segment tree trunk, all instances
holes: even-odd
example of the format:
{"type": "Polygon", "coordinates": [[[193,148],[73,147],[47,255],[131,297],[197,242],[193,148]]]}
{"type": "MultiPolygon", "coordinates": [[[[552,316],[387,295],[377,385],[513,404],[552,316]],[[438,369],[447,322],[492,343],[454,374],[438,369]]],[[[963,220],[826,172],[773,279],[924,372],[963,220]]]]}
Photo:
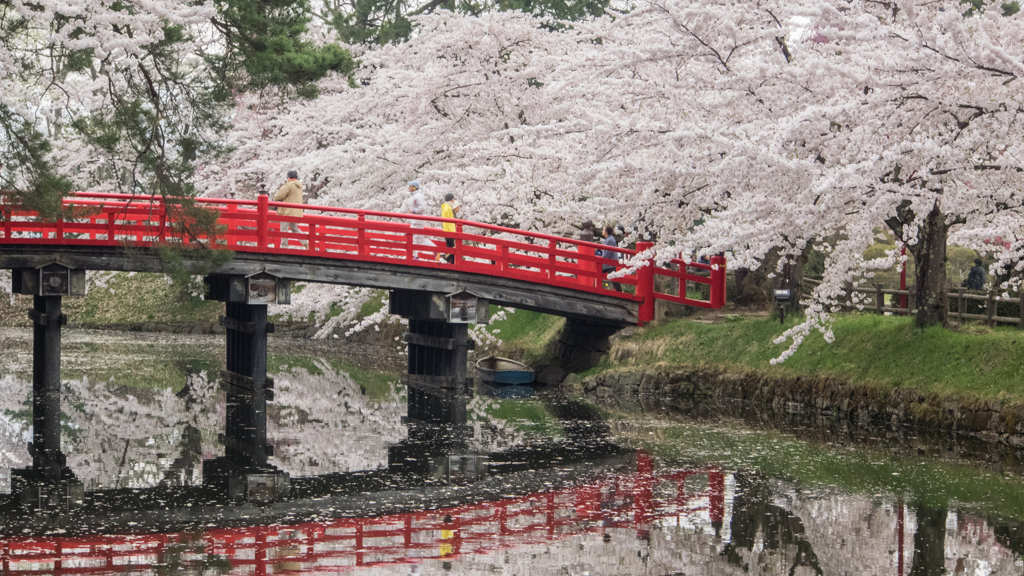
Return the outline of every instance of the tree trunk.
{"type": "Polygon", "coordinates": [[[928,215],[920,231],[918,241],[915,245],[908,247],[915,259],[916,267],[916,300],[918,308],[916,316],[916,326],[920,328],[945,324],[948,316],[946,265],[947,237],[948,227],[945,216],[936,205],[928,215]]]}
{"type": "Polygon", "coordinates": [[[773,310],[774,304],[772,293],[774,283],[772,279],[768,277],[769,271],[773,270],[778,261],[779,255],[779,250],[775,248],[766,254],[760,267],[756,269],[736,268],[734,274],[733,292],[727,295],[737,306],[744,307],[773,310]]]}
{"type": "Polygon", "coordinates": [[[766,288],[770,287],[764,266],[754,270],[743,268],[737,268],[734,273],[735,283],[735,293],[732,299],[737,306],[761,309],[768,308],[769,304],[766,288]]]}

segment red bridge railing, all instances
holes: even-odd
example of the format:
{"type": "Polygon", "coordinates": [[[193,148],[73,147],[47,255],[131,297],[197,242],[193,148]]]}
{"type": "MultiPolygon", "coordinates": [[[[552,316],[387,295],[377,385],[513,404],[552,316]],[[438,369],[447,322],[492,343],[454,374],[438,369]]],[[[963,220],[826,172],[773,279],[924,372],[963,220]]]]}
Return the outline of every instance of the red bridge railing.
{"type": "Polygon", "coordinates": [[[336,573],[364,567],[412,563],[432,559],[447,559],[563,539],[575,535],[619,529],[634,530],[639,537],[648,537],[655,522],[664,521],[673,524],[707,525],[724,520],[724,473],[716,468],[658,474],[644,468],[642,458],[639,472],[601,482],[474,505],[370,518],[352,518],[288,525],[208,529],[199,534],[156,534],[71,537],[18,537],[0,540],[3,573],[69,575],[147,573],[155,567],[176,563],[183,569],[202,566],[210,553],[228,561],[231,574],[336,573]]]}
{"type": "Polygon", "coordinates": [[[596,250],[617,252],[624,261],[654,246],[641,241],[634,250],[463,220],[364,210],[272,202],[264,195],[255,200],[197,199],[198,204],[217,213],[217,233],[212,237],[195,234],[195,228],[182,225],[189,218],[181,206],[158,197],[92,193],[78,193],[64,200],[65,218],[45,222],[36,214],[1,202],[2,220],[0,243],[111,246],[128,245],[144,247],[162,243],[198,244],[243,252],[298,255],[407,265],[426,268],[449,268],[459,271],[511,278],[612,296],[640,303],[640,323],[654,320],[654,301],[659,299],[702,308],[721,308],[725,299],[725,258],[713,256],[708,264],[675,259],[661,267],[646,259],[635,272],[614,279],[627,287],[622,293],[604,287],[604,266],[614,266],[617,273],[625,268],[621,261],[596,256],[596,250]],[[274,211],[283,208],[301,208],[304,216],[280,216],[274,211]],[[444,222],[456,224],[454,233],[440,229],[444,222]],[[453,264],[437,261],[437,256],[453,255],[453,264]]]}

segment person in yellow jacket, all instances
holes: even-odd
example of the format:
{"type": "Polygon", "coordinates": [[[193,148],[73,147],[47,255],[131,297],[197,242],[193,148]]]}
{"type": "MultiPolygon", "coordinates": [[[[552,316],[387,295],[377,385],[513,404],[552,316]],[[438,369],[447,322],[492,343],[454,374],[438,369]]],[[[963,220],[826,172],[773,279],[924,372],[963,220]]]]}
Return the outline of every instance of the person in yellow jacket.
{"type": "MultiPolygon", "coordinates": [[[[298,179],[297,171],[292,170],[287,173],[288,181],[279,189],[274,198],[275,201],[288,203],[299,204],[303,204],[303,185],[298,179]]],[[[276,211],[278,216],[294,216],[301,217],[303,214],[303,210],[298,208],[280,208],[276,211]]],[[[280,222],[281,232],[292,232],[298,234],[300,230],[296,222],[280,222]]],[[[288,246],[288,239],[283,237],[279,246],[283,248],[288,246]]],[[[307,242],[299,241],[305,250],[307,247],[307,242]]]]}
{"type": "MultiPolygon", "coordinates": [[[[450,218],[454,219],[461,208],[458,202],[454,202],[454,194],[449,192],[445,196],[442,206],[441,215],[444,218],[450,218]]],[[[438,254],[438,260],[443,259],[453,265],[455,257],[453,252],[448,254],[438,254]]],[[[446,232],[456,232],[456,225],[451,222],[443,222],[442,229],[446,232]]],[[[455,238],[446,238],[446,244],[448,248],[455,248],[455,238]]]]}

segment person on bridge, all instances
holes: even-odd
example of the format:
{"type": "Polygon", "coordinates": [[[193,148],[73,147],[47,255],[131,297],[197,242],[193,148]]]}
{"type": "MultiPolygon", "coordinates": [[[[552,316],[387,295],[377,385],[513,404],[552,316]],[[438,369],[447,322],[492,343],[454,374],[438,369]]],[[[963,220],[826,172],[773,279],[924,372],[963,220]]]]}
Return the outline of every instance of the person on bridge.
{"type": "MultiPolygon", "coordinates": [[[[275,201],[288,203],[299,204],[303,204],[303,185],[298,179],[298,175],[296,170],[290,170],[287,175],[288,181],[279,189],[274,198],[275,201]]],[[[303,214],[303,210],[298,208],[280,208],[276,211],[278,216],[290,216],[301,217],[303,214]]],[[[281,222],[280,225],[282,233],[290,232],[298,234],[301,233],[297,223],[293,222],[281,222]]],[[[288,246],[288,238],[282,238],[279,246],[283,248],[288,246]]],[[[299,241],[303,248],[307,248],[307,242],[299,241]]]]}
{"type": "MultiPolygon", "coordinates": [[[[617,241],[614,234],[614,228],[611,226],[606,226],[603,230],[603,235],[604,239],[603,244],[610,247],[617,247],[617,241]]],[[[606,259],[619,260],[620,256],[620,252],[604,249],[598,255],[606,259]]],[[[607,274],[616,270],[616,264],[602,264],[602,273],[607,274]]],[[[622,284],[616,281],[611,281],[612,285],[616,291],[623,292],[622,284]]]]}
{"type": "MultiPolygon", "coordinates": [[[[462,207],[454,199],[454,194],[450,192],[445,194],[441,215],[444,218],[449,218],[454,219],[462,207]]],[[[443,222],[442,229],[446,232],[457,232],[456,225],[452,222],[443,222]]],[[[438,259],[443,259],[450,264],[454,264],[455,258],[454,252],[447,254],[439,254],[438,259]]],[[[446,238],[446,244],[448,248],[455,248],[455,238],[446,238]]]]}
{"type": "MultiPolygon", "coordinates": [[[[422,195],[420,184],[417,180],[407,182],[408,188],[411,195],[409,202],[409,213],[416,215],[423,215],[425,211],[427,204],[423,194],[422,195]]],[[[414,229],[413,236],[413,244],[418,245],[430,245],[425,236],[416,232],[422,230],[424,226],[424,220],[412,219],[409,226],[414,229]]],[[[415,260],[419,260],[418,251],[414,251],[413,256],[415,260]]]]}

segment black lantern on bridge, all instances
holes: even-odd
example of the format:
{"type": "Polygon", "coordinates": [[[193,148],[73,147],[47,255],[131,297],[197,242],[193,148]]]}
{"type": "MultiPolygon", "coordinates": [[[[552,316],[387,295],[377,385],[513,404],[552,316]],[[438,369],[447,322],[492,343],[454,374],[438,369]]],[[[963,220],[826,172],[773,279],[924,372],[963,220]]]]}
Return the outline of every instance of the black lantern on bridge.
{"type": "Polygon", "coordinates": [[[86,285],[85,270],[78,270],[59,263],[54,262],[33,268],[14,269],[12,276],[12,291],[18,294],[40,296],[86,296],[86,285]]]}

